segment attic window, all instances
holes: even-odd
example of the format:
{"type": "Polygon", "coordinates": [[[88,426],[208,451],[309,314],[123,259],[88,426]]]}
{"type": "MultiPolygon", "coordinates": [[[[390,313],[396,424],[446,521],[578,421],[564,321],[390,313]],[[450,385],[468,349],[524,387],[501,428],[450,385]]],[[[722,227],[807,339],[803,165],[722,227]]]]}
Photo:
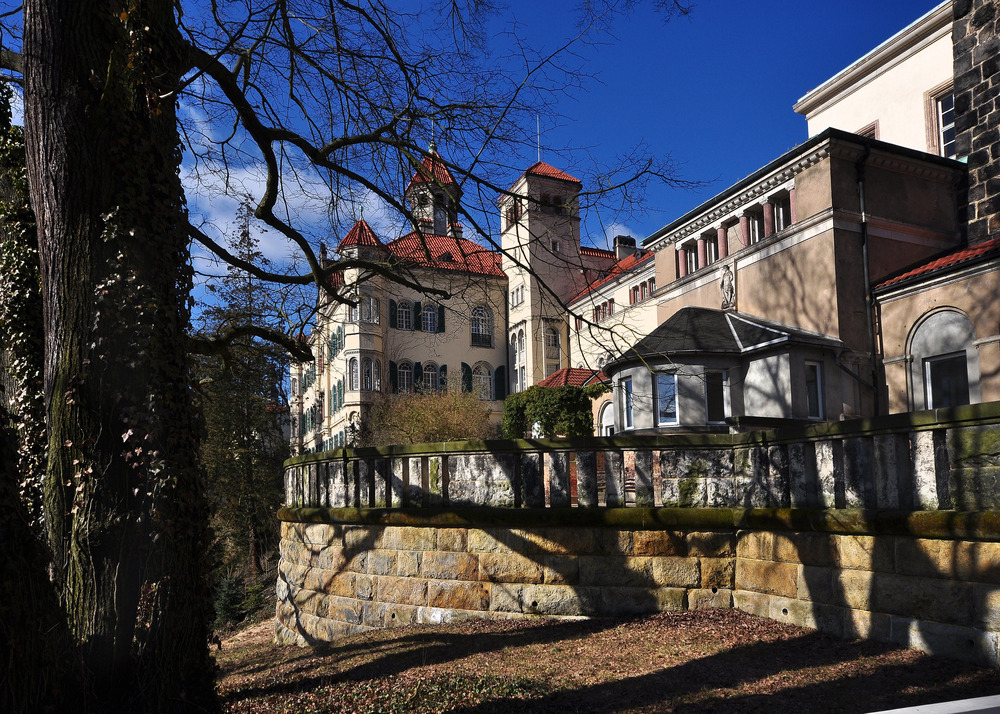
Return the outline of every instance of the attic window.
{"type": "Polygon", "coordinates": [[[453,256],[451,252],[444,252],[439,256],[439,260],[445,262],[453,262],[454,260],[453,256]]]}

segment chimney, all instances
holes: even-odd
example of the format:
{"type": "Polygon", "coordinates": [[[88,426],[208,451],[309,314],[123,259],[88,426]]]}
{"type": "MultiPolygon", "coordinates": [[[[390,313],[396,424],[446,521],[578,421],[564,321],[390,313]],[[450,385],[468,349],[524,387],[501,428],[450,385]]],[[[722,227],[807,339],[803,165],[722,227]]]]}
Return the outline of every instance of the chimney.
{"type": "Polygon", "coordinates": [[[614,238],[614,249],[616,260],[620,261],[636,252],[636,240],[632,237],[623,235],[619,235],[614,238]]]}
{"type": "Polygon", "coordinates": [[[995,97],[1000,79],[1000,60],[995,49],[1000,21],[994,0],[954,0],[952,38],[953,45],[954,101],[957,158],[967,161],[968,171],[967,234],[969,243],[975,243],[1000,234],[1000,183],[995,179],[1000,165],[998,130],[1000,126],[1000,114],[995,97]]]}

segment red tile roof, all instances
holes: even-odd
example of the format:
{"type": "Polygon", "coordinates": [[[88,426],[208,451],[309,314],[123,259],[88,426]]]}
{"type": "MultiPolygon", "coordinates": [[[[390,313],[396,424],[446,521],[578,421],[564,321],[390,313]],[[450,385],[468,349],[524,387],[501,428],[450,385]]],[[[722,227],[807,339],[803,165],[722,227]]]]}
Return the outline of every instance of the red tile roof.
{"type": "Polygon", "coordinates": [[[542,161],[538,161],[526,170],[523,175],[531,174],[564,181],[577,184],[582,184],[579,180],[572,176],[542,161]]]}
{"type": "Polygon", "coordinates": [[[538,382],[538,386],[546,387],[575,386],[583,386],[595,380],[595,377],[599,378],[603,375],[596,370],[581,368],[563,368],[558,370],[544,379],[538,382]]]}
{"type": "Polygon", "coordinates": [[[471,241],[464,239],[411,232],[389,243],[387,247],[393,255],[400,259],[417,265],[442,269],[505,277],[501,267],[501,258],[500,254],[471,241]]]}
{"type": "Polygon", "coordinates": [[[987,258],[994,254],[1000,255],[1000,236],[938,256],[924,263],[911,268],[874,286],[879,289],[887,287],[928,275],[981,258],[987,258]]]}
{"type": "Polygon", "coordinates": [[[338,245],[338,252],[346,247],[355,246],[383,247],[385,246],[363,218],[356,223],[338,245]]]}
{"type": "Polygon", "coordinates": [[[432,148],[430,154],[424,156],[419,167],[417,169],[406,188],[407,191],[414,184],[431,182],[448,185],[456,183],[447,167],[436,150],[432,148]]]}
{"type": "Polygon", "coordinates": [[[608,274],[594,281],[569,301],[572,302],[583,297],[593,291],[618,278],[624,274],[653,259],[654,255],[651,251],[644,251],[640,249],[614,264],[608,274]]]}

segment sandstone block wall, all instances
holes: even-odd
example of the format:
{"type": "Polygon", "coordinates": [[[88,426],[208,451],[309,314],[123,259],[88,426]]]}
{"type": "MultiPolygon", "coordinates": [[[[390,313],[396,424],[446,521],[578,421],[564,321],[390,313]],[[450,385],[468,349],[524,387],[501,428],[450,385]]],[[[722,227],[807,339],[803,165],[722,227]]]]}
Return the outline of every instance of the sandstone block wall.
{"type": "Polygon", "coordinates": [[[890,536],[802,533],[742,532],[738,538],[734,604],[739,609],[779,621],[815,628],[847,639],[862,638],[893,642],[902,646],[997,667],[1000,591],[1000,543],[890,536]]]}
{"type": "Polygon", "coordinates": [[[736,541],[735,532],[638,531],[576,527],[522,529],[299,523],[282,523],[281,561],[279,568],[276,637],[279,642],[303,644],[328,641],[342,634],[412,623],[440,623],[468,617],[579,616],[610,616],[690,608],[731,607],[736,541]]]}
{"type": "Polygon", "coordinates": [[[728,607],[850,638],[870,638],[995,667],[1000,666],[1000,511],[976,513],[789,509],[621,509],[586,517],[587,510],[566,511],[556,526],[547,517],[552,511],[507,511],[520,516],[504,519],[499,508],[475,518],[476,511],[368,511],[352,509],[284,509],[275,632],[278,642],[304,644],[330,641],[343,634],[413,623],[438,623],[468,618],[616,616],[669,610],[728,607]]]}

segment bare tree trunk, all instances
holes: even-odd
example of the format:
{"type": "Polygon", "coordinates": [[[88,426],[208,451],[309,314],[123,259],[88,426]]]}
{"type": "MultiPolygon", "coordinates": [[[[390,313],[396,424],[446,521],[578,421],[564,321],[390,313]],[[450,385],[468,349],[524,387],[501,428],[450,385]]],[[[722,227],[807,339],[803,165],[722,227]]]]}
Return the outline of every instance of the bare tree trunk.
{"type": "Polygon", "coordinates": [[[56,578],[73,636],[80,642],[96,695],[106,706],[161,711],[202,710],[214,700],[207,644],[209,608],[203,565],[207,528],[185,349],[190,283],[174,100],[184,62],[170,0],[29,0],[25,4],[25,127],[31,195],[38,223],[46,335],[45,387],[50,449],[45,500],[56,578]]]}

